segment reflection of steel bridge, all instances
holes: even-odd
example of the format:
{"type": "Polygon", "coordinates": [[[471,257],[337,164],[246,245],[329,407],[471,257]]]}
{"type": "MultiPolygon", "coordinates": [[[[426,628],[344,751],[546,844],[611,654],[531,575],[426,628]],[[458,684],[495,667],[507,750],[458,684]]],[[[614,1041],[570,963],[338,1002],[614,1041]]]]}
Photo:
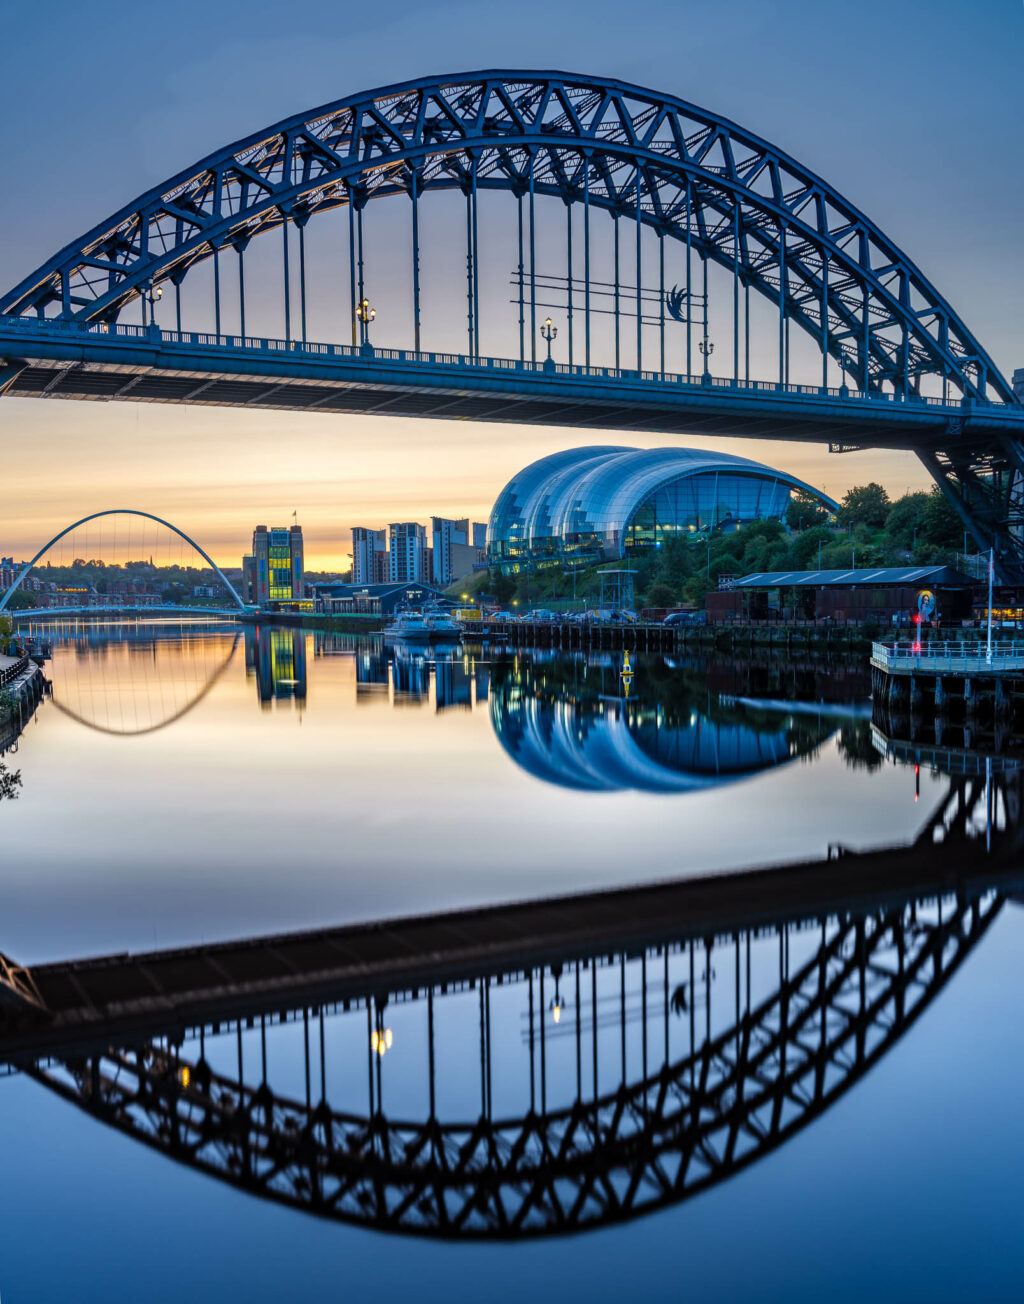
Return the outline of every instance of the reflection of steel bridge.
{"type": "Polygon", "coordinates": [[[1024,407],[964,322],[906,255],[836,190],[765,140],[689,103],[622,83],[583,76],[512,71],[419,80],[353,96],[291,118],[210,155],[136,200],[71,243],[0,299],[0,390],[15,395],[144,400],[495,420],[656,432],[783,438],[916,451],[981,547],[995,543],[1003,576],[1024,579],[1024,407]],[[437,191],[461,192],[465,201],[465,335],[452,345],[449,278],[439,312],[432,312],[420,224],[421,201],[437,191]],[[378,302],[366,218],[371,200],[400,196],[408,200],[408,277],[392,304],[378,302]],[[252,332],[253,286],[246,286],[246,253],[255,236],[281,235],[277,325],[252,332]],[[480,225],[494,250],[504,228],[488,209],[501,191],[515,202],[508,227],[515,311],[492,320],[500,295],[486,287],[495,259],[481,255],[480,225]],[[308,329],[316,291],[337,279],[339,246],[344,244],[349,302],[329,315],[352,340],[319,343],[308,329]],[[566,361],[538,359],[540,316],[556,298],[566,361]],[[314,216],[335,261],[328,273],[315,266],[314,216]],[[173,325],[158,321],[157,299],[173,290],[173,325]],[[330,211],[347,218],[347,239],[320,221],[330,211]],[[751,373],[751,334],[756,357],[770,357],[771,376],[751,373]],[[803,371],[791,327],[810,342],[803,371]],[[558,270],[538,264],[538,246],[560,261],[558,270]],[[424,338],[444,327],[449,342],[439,348],[424,338]],[[600,212],[613,219],[600,234],[590,219],[600,212]],[[752,329],[751,297],[762,302],[752,329]]]}
{"type": "Polygon", "coordinates": [[[597,1227],[670,1205],[726,1179],[773,1150],[823,1113],[888,1052],[948,983],[1020,882],[1019,776],[1001,776],[994,786],[958,778],[911,845],[754,873],[249,942],[22,969],[8,961],[0,977],[0,1055],[126,1135],[240,1189],[326,1217],[387,1230],[451,1238],[521,1238],[597,1227]],[[427,1092],[423,1118],[391,1117],[383,1106],[381,1041],[387,995],[414,1005],[420,1017],[427,1092]],[[473,1118],[443,1122],[434,1103],[447,1061],[435,1053],[435,1027],[452,992],[478,1014],[480,1108],[473,1118]],[[511,996],[529,1009],[529,1093],[519,1114],[494,1111],[491,1007],[511,996]],[[325,1017],[340,1008],[364,1028],[369,1108],[361,1113],[329,1104],[324,1052],[325,1017]],[[306,1100],[270,1088],[267,1050],[277,1020],[303,1008],[306,1100]],[[555,1043],[544,982],[554,1001],[573,1002],[577,1017],[565,1020],[571,1103],[549,1106],[555,1043]],[[237,1073],[181,1054],[190,1028],[205,1048],[217,1031],[237,1042],[237,1073]],[[627,1070],[626,958],[640,984],[643,1059],[627,1070]],[[611,1043],[618,1073],[617,1027],[621,1026],[621,1080],[598,1088],[599,1007],[614,1011],[611,1043]],[[714,965],[736,982],[713,1023],[714,965]],[[680,1056],[670,1050],[674,1019],[689,1024],[687,1048],[680,1056]],[[762,949],[757,997],[751,982],[751,947],[762,949]],[[257,1039],[246,1077],[242,1032],[257,1039]],[[320,1083],[315,1082],[318,1019],[320,1083]]]}
{"type": "MultiPolygon", "coordinates": [[[[0,613],[4,610],[14,593],[19,589],[33,567],[61,540],[81,526],[95,520],[110,517],[124,517],[141,518],[164,527],[180,538],[194,550],[216,574],[235,605],[228,614],[237,615],[239,611],[246,611],[245,603],[207,552],[187,534],[171,523],[150,513],[132,509],[110,509],[91,514],[76,521],[51,538],[20,571],[11,587],[0,597],[0,613]]],[[[223,614],[207,608],[190,609],[170,606],[163,607],[147,606],[134,609],[126,604],[112,604],[108,607],[96,606],[43,608],[19,612],[23,617],[45,615],[62,616],[85,613],[91,614],[115,611],[119,614],[148,614],[159,610],[172,611],[181,615],[193,609],[203,615],[223,614]]]]}

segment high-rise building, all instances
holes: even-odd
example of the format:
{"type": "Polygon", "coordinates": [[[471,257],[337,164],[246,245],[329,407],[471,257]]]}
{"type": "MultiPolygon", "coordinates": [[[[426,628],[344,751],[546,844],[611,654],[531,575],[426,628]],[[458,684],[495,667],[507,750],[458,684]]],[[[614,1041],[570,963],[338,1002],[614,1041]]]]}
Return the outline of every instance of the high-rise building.
{"type": "Polygon", "coordinates": [[[352,583],[360,585],[383,583],[389,581],[387,545],[387,532],[383,529],[375,530],[364,527],[352,527],[352,583]]]}
{"type": "Polygon", "coordinates": [[[302,597],[304,573],[302,528],[298,525],[284,528],[269,528],[258,524],[253,535],[252,554],[243,558],[242,566],[244,599],[255,604],[297,600],[302,597]]]}
{"type": "Polygon", "coordinates": [[[427,568],[427,545],[425,528],[417,522],[391,523],[388,528],[389,540],[389,579],[393,582],[428,582],[430,578],[427,568]]]}
{"type": "Polygon", "coordinates": [[[433,564],[432,581],[440,587],[445,587],[471,574],[475,565],[484,560],[484,551],[486,544],[486,524],[472,523],[466,518],[456,520],[434,516],[432,520],[433,564]]]}

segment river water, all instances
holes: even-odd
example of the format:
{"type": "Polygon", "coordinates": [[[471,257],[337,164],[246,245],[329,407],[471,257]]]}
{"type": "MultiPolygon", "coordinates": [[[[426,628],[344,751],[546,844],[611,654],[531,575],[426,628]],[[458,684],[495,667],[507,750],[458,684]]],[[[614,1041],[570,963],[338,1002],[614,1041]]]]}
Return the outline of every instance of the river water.
{"type": "Polygon", "coordinates": [[[0,804],[2,953],[25,965],[176,947],[708,876],[731,885],[734,873],[911,846],[927,829],[915,864],[971,874],[978,890],[903,901],[881,933],[882,900],[849,917],[765,920],[646,951],[632,947],[448,989],[302,1011],[275,1026],[195,1030],[178,1052],[214,1074],[233,1111],[262,1079],[296,1114],[326,1099],[349,1149],[378,1155],[401,1120],[400,1181],[426,1152],[410,1130],[431,1118],[451,1127],[443,1169],[470,1155],[472,1119],[505,1120],[461,1188],[384,1193],[361,1168],[330,1202],[293,1172],[244,1191],[230,1143],[207,1136],[187,1163],[149,1119],[81,1108],[82,1071],[66,1058],[0,1078],[0,1293],[4,1300],[109,1299],[127,1291],[159,1299],[319,1300],[366,1292],[382,1299],[659,1298],[697,1291],[715,1299],[1018,1298],[1024,1260],[1020,1184],[1022,1058],[1019,887],[985,883],[986,859],[1012,841],[1019,806],[1014,767],[903,746],[872,725],[866,669],[857,663],[750,663],[720,655],[623,659],[475,648],[420,652],[323,632],[160,622],[48,626],[50,692],[2,764],[21,775],[17,798],[0,804]],[[811,1001],[788,1055],[818,1053],[819,1081],[795,1082],[722,1137],[714,1129],[757,1095],[756,1046],[766,1054],[817,978],[836,989],[825,1014],[811,1001]],[[964,766],[975,767],[970,818],[941,825],[964,766]],[[848,988],[861,1017],[879,983],[895,985],[865,1029],[840,994],[848,988]],[[560,1148],[522,1173],[515,1165],[555,1137],[560,1148]],[[584,1098],[607,1123],[579,1121],[584,1098]]]}

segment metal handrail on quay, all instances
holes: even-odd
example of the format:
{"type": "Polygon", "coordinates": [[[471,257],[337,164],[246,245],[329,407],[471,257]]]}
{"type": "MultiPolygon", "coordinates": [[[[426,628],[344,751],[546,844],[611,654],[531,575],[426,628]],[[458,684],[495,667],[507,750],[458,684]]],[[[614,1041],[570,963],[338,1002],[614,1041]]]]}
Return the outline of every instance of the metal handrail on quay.
{"type": "Polygon", "coordinates": [[[907,673],[915,671],[938,674],[949,673],[975,673],[980,674],[1019,671],[1024,672],[1024,642],[993,641],[990,655],[985,644],[961,640],[914,644],[889,644],[876,642],[872,644],[871,665],[888,673],[907,673]]]}

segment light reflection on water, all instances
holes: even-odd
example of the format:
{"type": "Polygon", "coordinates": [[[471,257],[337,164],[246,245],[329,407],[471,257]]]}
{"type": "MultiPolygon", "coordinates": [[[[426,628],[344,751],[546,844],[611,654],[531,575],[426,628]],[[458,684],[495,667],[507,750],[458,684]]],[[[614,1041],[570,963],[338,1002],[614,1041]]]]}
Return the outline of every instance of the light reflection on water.
{"type": "MultiPolygon", "coordinates": [[[[856,668],[745,666],[716,660],[636,658],[627,696],[619,658],[485,651],[387,651],[381,641],[293,630],[164,625],[58,631],[46,672],[54,687],[19,743],[22,796],[3,810],[8,947],[26,958],[142,947],[438,910],[779,862],[823,854],[829,844],[874,845],[910,836],[917,816],[911,771],[884,765],[871,743],[863,674],[856,668]]],[[[921,782],[939,792],[945,779],[928,775],[921,782]]]]}
{"type": "MultiPolygon", "coordinates": [[[[1,1270],[22,1296],[108,1298],[119,1280],[147,1272],[169,1231],[188,1251],[193,1298],[320,1299],[357,1290],[384,1299],[676,1296],[680,1275],[710,1297],[817,1299],[832,1266],[845,1265],[836,1298],[1009,1297],[1021,1254],[1008,1230],[1022,1142],[1017,1099],[1024,1047],[1012,1009],[1021,927],[1014,880],[986,881],[989,851],[1014,873],[1021,794],[1014,773],[968,781],[884,759],[867,713],[859,668],[639,658],[627,694],[618,659],[472,652],[428,656],[298,630],[90,631],[59,643],[47,668],[54,689],[8,760],[24,772],[23,795],[2,807],[4,951],[24,961],[304,928],[810,859],[843,886],[828,909],[745,924],[756,889],[729,878],[719,925],[672,917],[652,946],[616,945],[612,918],[606,948],[406,991],[375,988],[276,1017],[219,1023],[43,1065],[40,1080],[0,1082],[0,1137],[13,1198],[0,1197],[0,1218],[12,1236],[1,1270]],[[898,855],[878,897],[859,885],[856,857],[826,860],[829,845],[901,848],[919,837],[917,849],[898,855]],[[70,1252],[41,1255],[56,1186],[71,1203],[57,1218],[70,1252]],[[957,880],[957,889],[896,890],[908,863],[927,883],[957,880]],[[513,1259],[499,1247],[447,1243],[486,1235],[520,1240],[513,1259]],[[114,1257],[103,1251],[112,1217],[125,1234],[114,1257]],[[365,1226],[425,1236],[387,1243],[365,1226]],[[942,1165],[926,1176],[936,1136],[942,1165]],[[906,1254],[908,1242],[944,1253],[906,1254]],[[320,1216],[295,1219],[279,1203],[320,1216]]],[[[178,1279],[148,1282],[152,1300],[181,1297],[178,1279]]]]}

